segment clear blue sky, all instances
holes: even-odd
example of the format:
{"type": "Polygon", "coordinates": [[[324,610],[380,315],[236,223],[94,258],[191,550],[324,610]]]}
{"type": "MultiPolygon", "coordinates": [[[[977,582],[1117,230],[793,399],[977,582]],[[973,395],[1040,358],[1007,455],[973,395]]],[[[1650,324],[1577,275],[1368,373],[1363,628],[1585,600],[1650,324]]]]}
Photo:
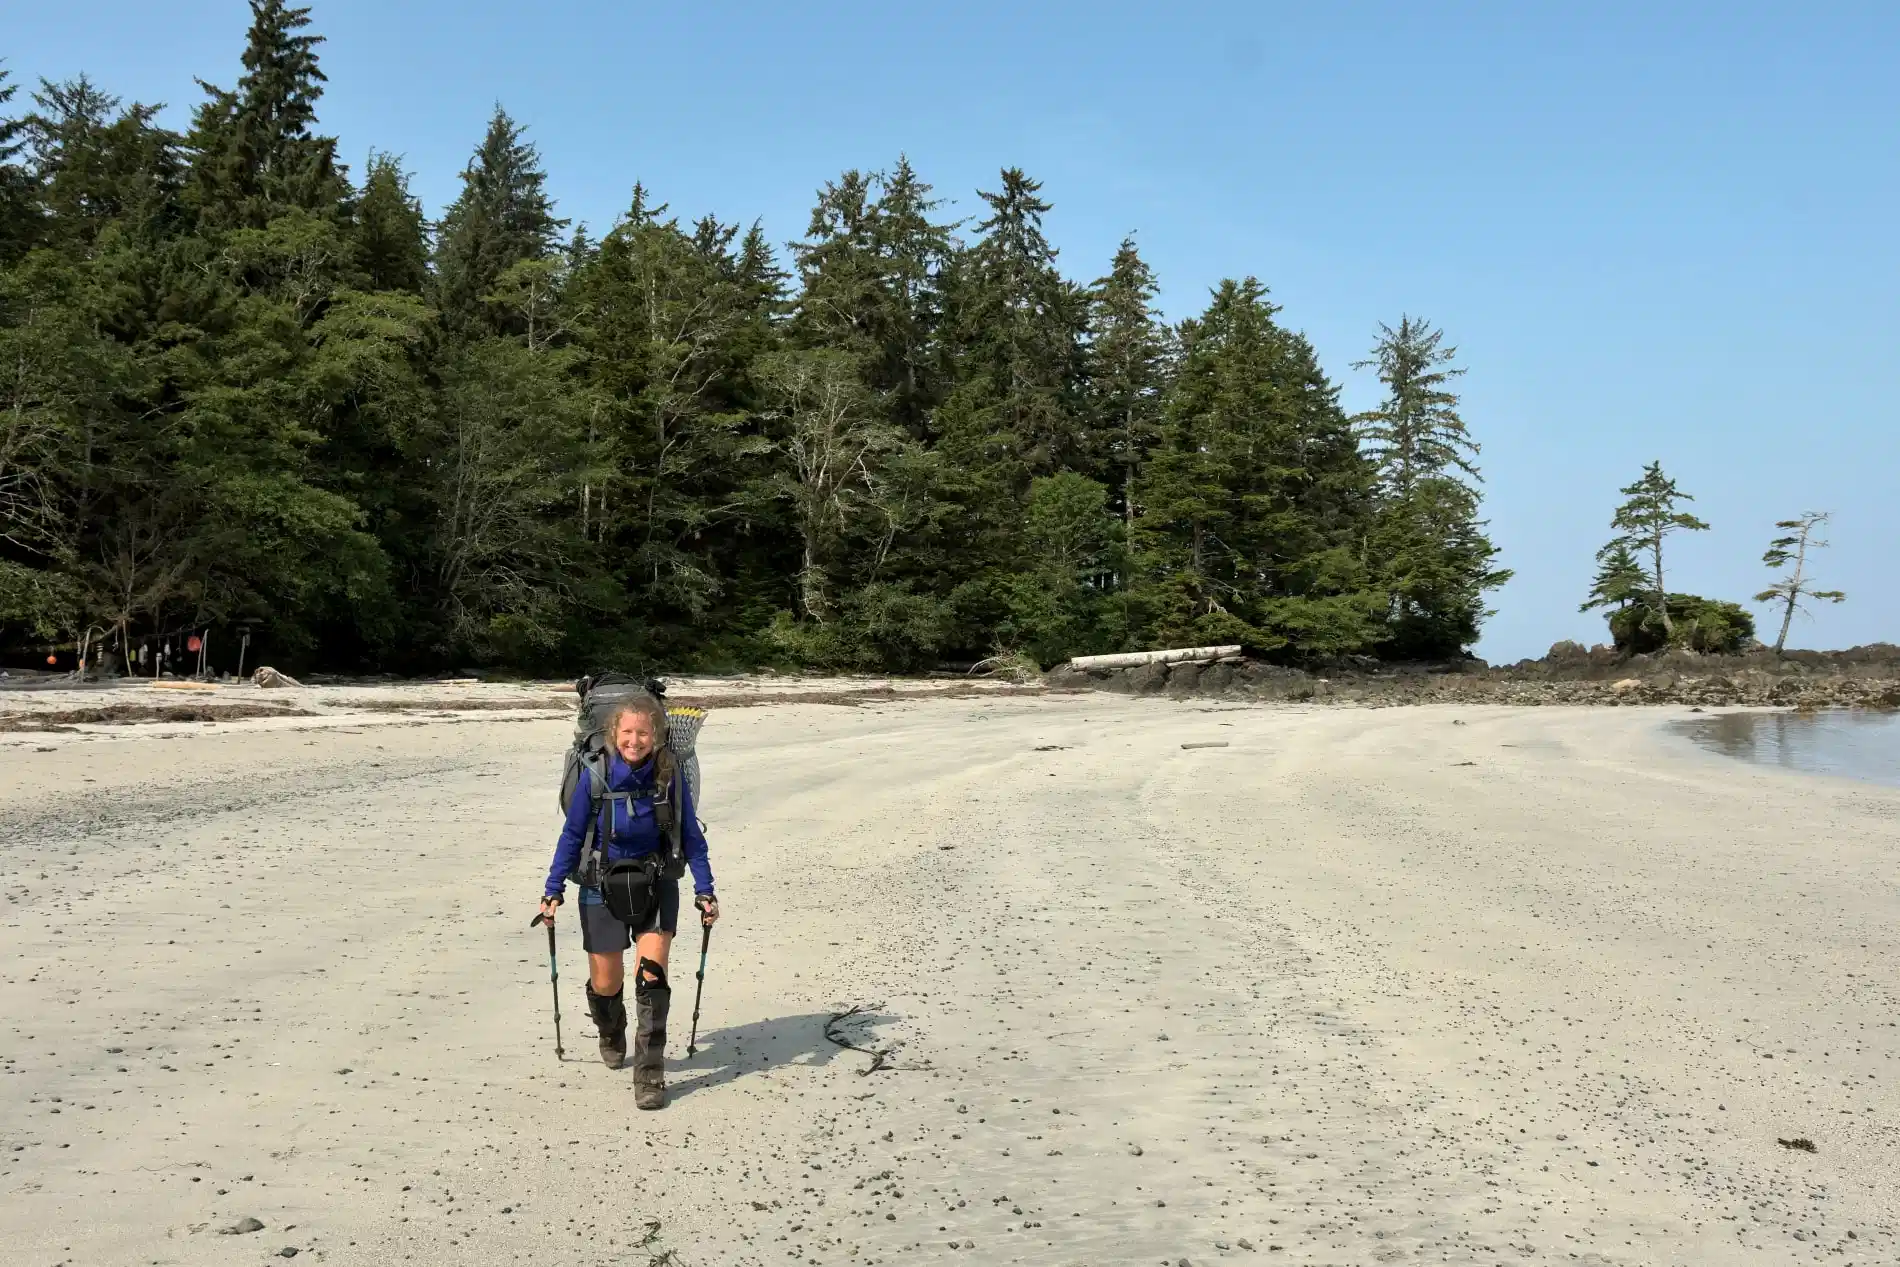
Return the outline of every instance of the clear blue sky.
{"type": "MultiPolygon", "coordinates": [[[[1480,652],[1495,661],[1539,654],[1555,639],[1603,640],[1600,617],[1576,614],[1619,487],[1659,458],[1715,527],[1678,547],[1671,586],[1741,601],[1768,580],[1758,561],[1775,520],[1812,507],[1837,512],[1822,577],[1851,598],[1795,626],[1796,645],[1837,646],[1900,636],[1900,495],[1900,233],[1900,5],[1138,4],[611,4],[316,0],[329,88],[322,116],[356,170],[371,147],[402,154],[431,213],[447,200],[496,100],[531,127],[564,214],[604,230],[638,178],[681,213],[763,222],[775,242],[800,234],[815,187],[846,167],[884,167],[901,151],[965,213],[1005,164],[1044,180],[1049,230],[1072,277],[1095,278],[1130,230],[1160,275],[1170,316],[1193,313],[1222,276],[1256,274],[1314,342],[1352,409],[1372,404],[1377,386],[1350,368],[1385,322],[1409,311],[1442,325],[1462,351],[1467,417],[1482,444],[1492,530],[1517,578],[1500,593],[1480,652]]],[[[243,3],[95,1],[10,11],[0,52],[20,80],[85,72],[122,97],[171,103],[174,123],[198,97],[191,77],[232,83],[248,13],[243,3]]]]}

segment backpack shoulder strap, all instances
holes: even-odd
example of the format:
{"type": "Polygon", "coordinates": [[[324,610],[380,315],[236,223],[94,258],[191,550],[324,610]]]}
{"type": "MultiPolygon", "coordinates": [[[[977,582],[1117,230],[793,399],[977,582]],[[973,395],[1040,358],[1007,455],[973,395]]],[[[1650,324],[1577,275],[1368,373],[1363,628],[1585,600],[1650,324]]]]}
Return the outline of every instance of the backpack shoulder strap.
{"type": "Polygon", "coordinates": [[[590,811],[589,821],[576,874],[584,884],[589,877],[598,882],[602,860],[605,856],[612,827],[611,818],[602,819],[611,813],[611,803],[616,799],[626,799],[625,794],[616,794],[607,790],[609,763],[603,751],[586,754],[581,761],[588,778],[590,811]]]}

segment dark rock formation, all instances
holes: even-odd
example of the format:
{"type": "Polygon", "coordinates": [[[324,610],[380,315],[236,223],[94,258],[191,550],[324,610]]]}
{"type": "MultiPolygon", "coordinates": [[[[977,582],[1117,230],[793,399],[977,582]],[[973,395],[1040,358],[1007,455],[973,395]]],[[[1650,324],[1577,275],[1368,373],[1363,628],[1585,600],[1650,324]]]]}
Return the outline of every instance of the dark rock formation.
{"type": "Polygon", "coordinates": [[[1361,656],[1294,667],[1251,660],[1235,664],[1145,665],[1135,669],[1078,671],[1062,666],[1046,675],[1049,688],[1090,689],[1176,697],[1230,697],[1268,701],[1348,703],[1375,706],[1421,703],[1566,704],[1743,706],[1900,708],[1900,646],[1884,643],[1835,652],[1790,652],[1779,658],[1764,649],[1726,657],[1678,651],[1624,657],[1605,645],[1587,649],[1574,642],[1560,642],[1543,658],[1495,668],[1475,659],[1431,664],[1388,663],[1361,656]]]}

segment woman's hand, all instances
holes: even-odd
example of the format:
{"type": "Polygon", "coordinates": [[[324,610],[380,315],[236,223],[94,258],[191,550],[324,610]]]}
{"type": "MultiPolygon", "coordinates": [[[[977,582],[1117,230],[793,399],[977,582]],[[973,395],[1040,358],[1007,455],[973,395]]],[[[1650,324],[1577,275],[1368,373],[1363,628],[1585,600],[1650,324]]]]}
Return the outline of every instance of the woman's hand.
{"type": "Polygon", "coordinates": [[[544,896],[540,903],[538,919],[545,919],[551,926],[554,922],[555,917],[561,902],[561,898],[544,896]]]}
{"type": "Polygon", "coordinates": [[[695,897],[695,903],[701,914],[703,925],[709,927],[717,922],[720,912],[717,897],[710,894],[702,894],[695,897]]]}

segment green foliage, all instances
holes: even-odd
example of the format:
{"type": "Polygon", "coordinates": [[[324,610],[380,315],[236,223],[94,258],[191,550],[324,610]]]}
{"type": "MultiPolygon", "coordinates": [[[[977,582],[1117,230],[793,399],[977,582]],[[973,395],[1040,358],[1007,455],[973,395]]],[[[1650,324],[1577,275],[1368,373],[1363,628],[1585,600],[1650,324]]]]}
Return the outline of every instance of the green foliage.
{"type": "Polygon", "coordinates": [[[1745,649],[1755,636],[1754,618],[1738,604],[1683,594],[1670,594],[1666,603],[1671,622],[1667,630],[1652,606],[1632,604],[1610,613],[1608,619],[1616,649],[1631,654],[1655,652],[1669,647],[1709,654],[1733,654],[1745,649]]]}
{"type": "Polygon", "coordinates": [[[1128,239],[1086,289],[1063,275],[1043,224],[1055,209],[1028,173],[1005,168],[966,231],[907,160],[827,182],[783,270],[761,225],[675,218],[637,185],[625,215],[598,241],[558,216],[525,128],[497,108],[433,234],[399,160],[376,150],[353,185],[320,125],[322,43],[303,8],[257,0],[233,86],[208,86],[183,137],[83,78],[39,85],[29,113],[0,73],[0,639],[72,639],[97,625],[127,649],[210,624],[245,622],[285,665],[426,670],[483,662],[536,668],[737,666],[764,660],[850,670],[914,670],[1005,655],[1010,663],[1172,643],[1244,642],[1295,657],[1355,653],[1455,655],[1477,637],[1485,592],[1504,578],[1478,516],[1475,461],[1438,331],[1407,317],[1374,352],[1389,401],[1354,425],[1306,338],[1282,326],[1259,281],[1227,281],[1193,321],[1164,324],[1155,275],[1128,239]]]}
{"type": "Polygon", "coordinates": [[[208,99],[197,108],[188,144],[192,157],[189,199],[205,226],[220,229],[241,227],[260,228],[287,211],[297,210],[334,217],[341,213],[350,187],[335,161],[336,139],[315,134],[316,108],[326,78],[318,66],[317,48],[323,37],[302,33],[309,24],[309,8],[289,8],[279,0],[251,0],[252,22],[242,60],[245,71],[232,91],[201,83],[208,99]]]}
{"type": "Polygon", "coordinates": [[[1020,647],[1041,663],[1052,664],[1074,655],[1111,650],[1120,645],[1126,633],[1124,614],[1114,599],[1113,588],[1121,569],[1122,526],[1111,511],[1106,487],[1076,472],[1066,471],[1033,480],[1026,507],[1024,534],[1030,566],[1008,580],[1008,619],[998,634],[1001,644],[1020,647]]]}
{"type": "Polygon", "coordinates": [[[1599,567],[1588,597],[1578,611],[1587,611],[1600,607],[1611,606],[1621,610],[1655,591],[1654,583],[1633,554],[1627,540],[1618,537],[1599,549],[1597,556],[1599,567]]]}
{"type": "Polygon", "coordinates": [[[1119,246],[1110,273],[1094,282],[1088,294],[1087,412],[1092,432],[1091,454],[1101,476],[1111,484],[1125,525],[1135,517],[1134,481],[1160,435],[1168,373],[1175,355],[1171,335],[1153,301],[1159,288],[1153,272],[1141,258],[1131,237],[1119,246]]]}
{"type": "MultiPolygon", "coordinates": [[[[1631,602],[1647,611],[1644,623],[1652,620],[1660,624],[1667,639],[1674,637],[1674,615],[1663,598],[1667,591],[1664,567],[1664,545],[1669,537],[1680,531],[1707,531],[1709,524],[1677,508],[1680,503],[1694,500],[1663,473],[1659,462],[1651,462],[1637,481],[1621,490],[1625,500],[1613,515],[1612,526],[1618,533],[1599,553],[1599,560],[1614,556],[1619,549],[1642,562],[1637,565],[1645,587],[1628,595],[1631,602]]],[[[1623,580],[1635,581],[1634,574],[1625,573],[1623,580]]]]}
{"type": "Polygon", "coordinates": [[[1375,368],[1388,393],[1380,407],[1355,419],[1383,478],[1400,497],[1410,492],[1415,482],[1454,469],[1477,480],[1476,457],[1479,451],[1458,411],[1459,399],[1449,386],[1466,371],[1455,366],[1456,348],[1442,346],[1443,333],[1424,321],[1403,315],[1398,329],[1382,324],[1372,358],[1355,363],[1355,368],[1375,368]]]}
{"type": "Polygon", "coordinates": [[[1377,471],[1374,525],[1367,539],[1371,556],[1385,561],[1377,570],[1379,586],[1390,596],[1384,651],[1403,659],[1455,657],[1476,641],[1485,610],[1485,593],[1507,582],[1512,573],[1495,565],[1497,550],[1483,530],[1477,492],[1460,476],[1478,481],[1477,446],[1458,410],[1461,399],[1450,387],[1465,371],[1454,364],[1457,349],[1442,346],[1443,333],[1425,321],[1405,316],[1397,329],[1382,324],[1372,357],[1357,366],[1376,369],[1388,393],[1380,407],[1354,419],[1377,471]]]}
{"type": "Polygon", "coordinates": [[[555,253],[560,230],[569,222],[555,218],[536,148],[524,140],[525,130],[497,105],[482,142],[462,174],[463,190],[443,215],[435,257],[436,301],[447,327],[458,332],[519,333],[503,314],[492,314],[485,302],[507,270],[522,262],[544,260],[555,253]]]}
{"type": "Polygon", "coordinates": [[[356,261],[368,289],[422,294],[428,283],[428,256],[427,225],[419,201],[410,193],[408,176],[393,156],[374,153],[354,211],[356,261]]]}
{"type": "Polygon", "coordinates": [[[1138,514],[1132,536],[1138,592],[1153,621],[1148,640],[1166,644],[1215,639],[1307,653],[1366,649],[1384,638],[1377,610],[1387,603],[1382,581],[1363,560],[1375,524],[1370,469],[1307,340],[1278,326],[1264,286],[1252,279],[1222,282],[1205,314],[1181,329],[1183,353],[1168,400],[1160,437],[1135,485],[1138,514]]]}

